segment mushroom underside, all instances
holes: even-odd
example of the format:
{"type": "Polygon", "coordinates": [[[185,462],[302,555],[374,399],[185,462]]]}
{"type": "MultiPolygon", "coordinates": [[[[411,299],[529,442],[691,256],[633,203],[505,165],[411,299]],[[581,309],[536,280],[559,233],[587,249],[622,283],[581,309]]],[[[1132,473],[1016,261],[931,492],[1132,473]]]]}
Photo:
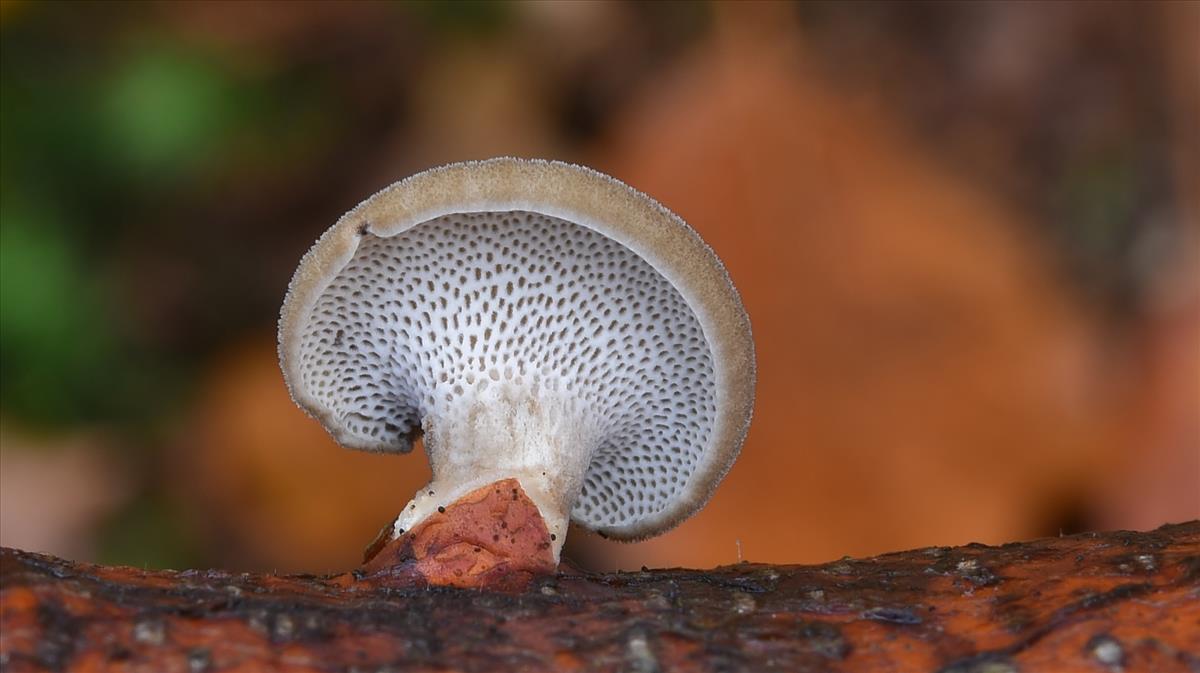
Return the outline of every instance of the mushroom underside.
{"type": "Polygon", "coordinates": [[[699,320],[677,288],[636,252],[591,228],[548,215],[526,211],[452,213],[421,223],[393,236],[379,237],[363,226],[355,253],[318,296],[301,333],[298,372],[315,414],[350,446],[375,450],[406,451],[415,432],[424,430],[435,482],[455,474],[544,474],[576,522],[598,531],[627,527],[676,505],[710,445],[716,418],[716,381],[712,353],[699,320]]]}

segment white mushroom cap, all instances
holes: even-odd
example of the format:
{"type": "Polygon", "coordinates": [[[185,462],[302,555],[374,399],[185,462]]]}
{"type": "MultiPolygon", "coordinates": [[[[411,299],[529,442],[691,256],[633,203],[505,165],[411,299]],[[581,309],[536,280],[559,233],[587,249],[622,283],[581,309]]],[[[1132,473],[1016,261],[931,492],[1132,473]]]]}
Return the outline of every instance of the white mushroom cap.
{"type": "Polygon", "coordinates": [[[279,332],[280,364],[294,400],[346,447],[375,451],[409,451],[413,437],[423,430],[434,479],[407,507],[394,526],[397,535],[466,493],[502,478],[516,477],[555,533],[555,557],[566,535],[567,518],[617,539],[641,539],[670,529],[702,507],[736,458],[750,422],[756,363],[748,318],[720,260],[687,224],[646,195],[594,170],[558,162],[502,158],[444,166],[414,175],[370,197],[327,230],[299,264],[282,309],[279,332]]]}

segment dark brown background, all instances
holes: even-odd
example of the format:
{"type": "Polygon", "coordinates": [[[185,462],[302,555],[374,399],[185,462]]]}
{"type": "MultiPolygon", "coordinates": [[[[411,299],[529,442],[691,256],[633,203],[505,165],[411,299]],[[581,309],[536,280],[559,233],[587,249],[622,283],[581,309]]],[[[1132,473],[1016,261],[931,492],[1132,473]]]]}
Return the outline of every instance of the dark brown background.
{"type": "Polygon", "coordinates": [[[0,12],[0,275],[0,543],[72,557],[155,567],[213,565],[234,569],[322,570],[346,568],[428,475],[423,456],[373,457],[340,450],[290,403],[274,360],[273,324],[290,273],[306,247],[346,209],[393,180],[443,162],[508,154],[584,162],[650,193],[689,221],[724,258],[752,317],[760,360],[757,414],[742,456],[708,508],[668,536],[633,546],[573,534],[567,553],[589,568],[816,561],[923,545],[1002,541],[1088,529],[1143,528],[1200,516],[1200,276],[1197,222],[1200,14],[1195,3],[770,3],[290,3],[4,3],[0,12]]]}

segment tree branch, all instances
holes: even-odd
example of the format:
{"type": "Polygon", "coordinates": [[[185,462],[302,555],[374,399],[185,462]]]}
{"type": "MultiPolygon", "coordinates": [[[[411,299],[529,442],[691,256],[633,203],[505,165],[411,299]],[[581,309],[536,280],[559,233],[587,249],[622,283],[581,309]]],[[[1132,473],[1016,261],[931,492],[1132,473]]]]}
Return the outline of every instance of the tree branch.
{"type": "Polygon", "coordinates": [[[0,666],[6,671],[363,671],[865,671],[888,670],[987,673],[1042,671],[1200,671],[1200,521],[1139,533],[1090,534],[989,547],[931,548],[813,566],[734,565],[710,570],[659,570],[611,574],[566,573],[535,579],[522,591],[380,586],[354,574],[318,577],[234,574],[218,571],[155,571],[85,565],[11,549],[0,550],[0,666]]]}

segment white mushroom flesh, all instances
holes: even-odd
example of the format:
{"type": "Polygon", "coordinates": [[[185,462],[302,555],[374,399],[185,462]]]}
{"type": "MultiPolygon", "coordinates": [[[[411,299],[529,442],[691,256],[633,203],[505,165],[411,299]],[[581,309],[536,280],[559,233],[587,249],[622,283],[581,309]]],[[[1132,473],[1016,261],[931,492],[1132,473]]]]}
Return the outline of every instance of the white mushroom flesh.
{"type": "Polygon", "coordinates": [[[506,477],[517,477],[556,535],[555,556],[566,534],[567,515],[592,530],[624,525],[663,510],[681,491],[709,443],[716,416],[715,380],[711,351],[698,320],[676,288],[636,253],[592,229],[558,218],[525,211],[455,213],[433,219],[387,238],[364,231],[356,252],[314,303],[299,349],[302,384],[350,434],[364,441],[404,449],[418,428],[423,430],[435,480],[406,507],[395,525],[397,533],[473,489],[506,477]]]}

